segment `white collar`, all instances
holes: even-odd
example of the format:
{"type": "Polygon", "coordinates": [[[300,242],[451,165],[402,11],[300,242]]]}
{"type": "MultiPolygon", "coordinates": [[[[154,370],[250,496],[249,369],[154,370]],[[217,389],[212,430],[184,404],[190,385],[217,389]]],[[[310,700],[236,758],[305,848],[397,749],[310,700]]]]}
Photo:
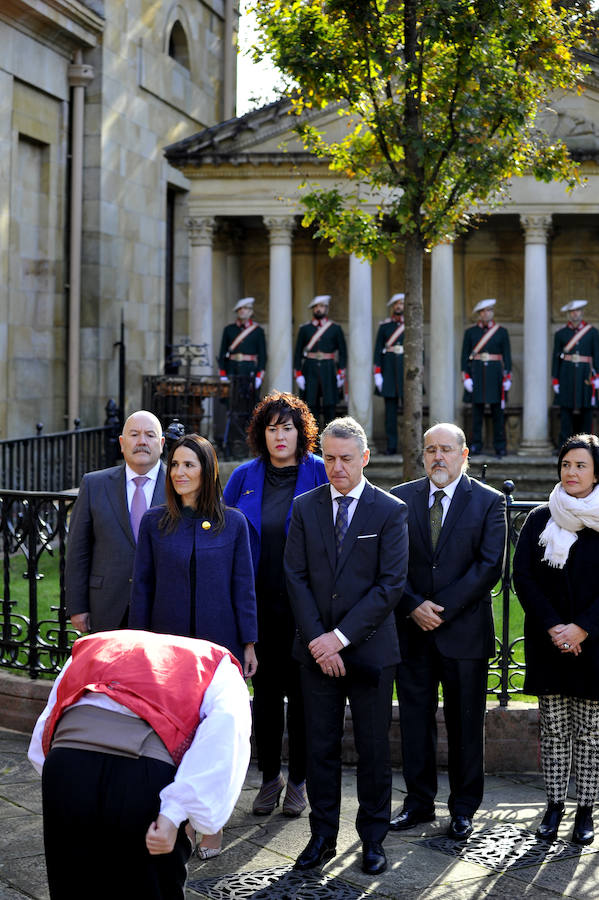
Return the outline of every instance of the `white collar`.
{"type": "Polygon", "coordinates": [[[429,499],[434,496],[435,492],[439,490],[443,490],[446,496],[451,500],[462,477],[463,473],[461,473],[458,477],[444,487],[442,488],[437,487],[429,478],[429,499]]]}
{"type": "Polygon", "coordinates": [[[333,501],[340,496],[348,496],[358,500],[361,496],[366,484],[365,476],[362,474],[360,482],[351,490],[345,495],[344,495],[333,486],[333,484],[330,484],[331,497],[333,501]]]}
{"type": "MultiPolygon", "coordinates": [[[[145,477],[155,482],[157,479],[161,464],[161,460],[159,459],[155,466],[145,474],[145,477]]],[[[125,466],[126,478],[127,483],[131,481],[136,477],[138,477],[138,473],[131,469],[129,465],[126,462],[125,466]]]]}

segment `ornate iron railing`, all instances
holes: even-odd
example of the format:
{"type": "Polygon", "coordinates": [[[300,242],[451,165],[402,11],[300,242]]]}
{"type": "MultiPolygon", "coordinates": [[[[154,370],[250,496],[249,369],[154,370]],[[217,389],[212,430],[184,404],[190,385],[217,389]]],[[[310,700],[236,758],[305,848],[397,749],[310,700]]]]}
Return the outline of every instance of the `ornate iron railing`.
{"type": "Polygon", "coordinates": [[[120,457],[119,437],[121,425],[119,410],[114,401],[109,400],[106,406],[106,420],[103,426],[84,428],[76,427],[71,431],[42,434],[43,425],[37,424],[37,435],[21,438],[0,440],[0,487],[7,490],[26,491],[60,491],[78,486],[84,473],[114,465],[120,457]]]}
{"type": "Polygon", "coordinates": [[[501,706],[507,706],[510,695],[523,693],[522,684],[525,672],[523,645],[524,640],[523,635],[512,636],[512,603],[517,601],[513,587],[512,572],[512,556],[520,530],[529,511],[538,505],[538,501],[513,501],[514,482],[507,480],[504,484],[504,492],[506,496],[507,528],[506,546],[501,579],[494,592],[494,597],[501,597],[501,622],[495,622],[496,640],[496,656],[491,662],[489,670],[488,692],[496,696],[501,706]]]}
{"type": "Polygon", "coordinates": [[[71,645],[77,635],[66,619],[64,584],[64,571],[68,515],[75,498],[71,493],[0,491],[0,528],[3,558],[3,591],[0,600],[0,667],[27,672],[32,679],[43,673],[57,673],[68,656],[71,645]],[[44,577],[40,570],[40,562],[47,556],[58,558],[58,585],[51,588],[53,596],[48,599],[48,614],[40,613],[40,588],[44,577]],[[16,599],[16,585],[21,576],[27,583],[27,598],[16,599]]]}
{"type": "MultiPolygon", "coordinates": [[[[58,672],[77,635],[66,618],[64,572],[69,513],[75,497],[68,493],[0,491],[0,528],[3,558],[3,592],[0,598],[0,667],[27,672],[34,679],[41,674],[58,672]],[[49,603],[46,589],[45,604],[50,612],[41,613],[45,582],[44,575],[40,572],[45,557],[57,558],[57,580],[53,580],[54,592],[49,603]],[[27,597],[16,601],[14,587],[21,577],[27,582],[27,597]]],[[[504,486],[507,501],[508,535],[502,578],[495,591],[495,596],[501,599],[501,621],[496,623],[497,654],[491,663],[489,675],[489,693],[495,695],[502,706],[507,706],[510,697],[521,693],[524,670],[521,635],[511,635],[511,606],[514,602],[511,565],[512,551],[525,516],[537,503],[512,500],[513,482],[506,482],[504,486]]]]}

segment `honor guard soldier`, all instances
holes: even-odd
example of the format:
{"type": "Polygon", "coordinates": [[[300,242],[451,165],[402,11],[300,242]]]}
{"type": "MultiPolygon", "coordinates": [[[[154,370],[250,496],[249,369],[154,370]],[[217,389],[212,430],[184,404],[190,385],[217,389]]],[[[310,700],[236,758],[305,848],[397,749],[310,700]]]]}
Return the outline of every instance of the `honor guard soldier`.
{"type": "Polygon", "coordinates": [[[296,343],[294,358],[294,366],[296,382],[317,422],[319,421],[319,408],[321,402],[325,425],[335,417],[338,390],[344,385],[347,360],[346,342],[341,326],[328,318],[330,295],[317,295],[309,305],[313,316],[312,320],[300,326],[296,343]]]}
{"type": "Polygon", "coordinates": [[[254,378],[254,386],[257,391],[262,384],[266,362],[266,342],[263,328],[252,320],[255,297],[246,297],[239,300],[233,309],[237,316],[236,321],[226,326],[223,331],[220,352],[218,360],[221,379],[225,380],[231,377],[240,375],[254,378]]]}
{"type": "Polygon", "coordinates": [[[404,320],[403,316],[405,293],[394,293],[386,305],[391,308],[391,316],[380,323],[376,339],[374,353],[374,380],[377,391],[383,396],[385,404],[385,427],[387,442],[387,455],[397,454],[398,444],[397,416],[399,404],[403,401],[403,386],[404,320]]]}
{"type": "Polygon", "coordinates": [[[576,299],[561,307],[561,312],[568,312],[568,323],[555,333],[552,364],[552,381],[557,403],[560,407],[560,426],[559,447],[571,435],[577,432],[590,433],[592,425],[592,407],[596,405],[596,396],[599,389],[599,333],[596,328],[583,320],[583,309],[588,300],[576,299]],[[574,418],[575,414],[580,420],[574,429],[574,418]]]}
{"type": "Polygon", "coordinates": [[[497,457],[506,456],[506,442],[504,426],[504,410],[507,393],[511,386],[511,356],[509,335],[506,329],[493,321],[496,299],[483,299],[472,310],[480,316],[476,324],[465,331],[462,348],[461,366],[464,389],[464,402],[472,402],[472,440],[470,448],[470,455],[478,455],[482,450],[483,443],[482,432],[485,403],[491,406],[494,446],[497,457]]]}

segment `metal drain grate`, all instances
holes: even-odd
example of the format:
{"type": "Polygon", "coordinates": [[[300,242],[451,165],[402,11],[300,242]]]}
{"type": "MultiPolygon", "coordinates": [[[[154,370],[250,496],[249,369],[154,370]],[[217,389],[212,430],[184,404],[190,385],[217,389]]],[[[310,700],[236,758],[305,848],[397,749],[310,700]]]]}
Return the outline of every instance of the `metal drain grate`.
{"type": "Polygon", "coordinates": [[[188,881],[186,887],[197,892],[211,900],[255,900],[360,900],[369,896],[341,879],[322,875],[296,872],[291,866],[282,866],[242,873],[229,874],[206,879],[188,881]]]}
{"type": "Polygon", "coordinates": [[[534,833],[506,823],[476,833],[465,843],[461,844],[443,836],[433,838],[418,842],[419,844],[452,856],[498,871],[534,866],[578,856],[582,854],[596,853],[597,850],[559,839],[551,843],[539,840],[534,833]]]}

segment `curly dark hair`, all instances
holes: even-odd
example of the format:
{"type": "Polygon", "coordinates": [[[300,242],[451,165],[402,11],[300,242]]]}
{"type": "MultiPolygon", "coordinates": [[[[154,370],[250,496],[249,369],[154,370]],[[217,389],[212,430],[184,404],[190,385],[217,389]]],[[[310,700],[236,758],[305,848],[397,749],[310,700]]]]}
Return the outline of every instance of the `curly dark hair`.
{"type": "Polygon", "coordinates": [[[173,485],[171,478],[171,469],[175,452],[182,447],[190,449],[196,454],[201,466],[202,475],[196,507],[196,512],[216,524],[215,531],[220,531],[224,525],[225,521],[223,494],[219,476],[218,460],[213,446],[207,439],[199,435],[192,433],[183,436],[174,443],[168,455],[165,485],[166,509],[159,523],[159,527],[169,532],[175,529],[181,517],[182,502],[173,485]]]}
{"type": "Polygon", "coordinates": [[[318,426],[306,403],[293,394],[274,390],[255,406],[247,431],[247,442],[252,452],[268,463],[270,457],[267,449],[265,435],[267,426],[286,422],[291,420],[298,432],[296,456],[298,464],[315,448],[318,435],[318,426]]]}
{"type": "Polygon", "coordinates": [[[599,480],[599,438],[593,434],[583,433],[571,436],[565,441],[560,450],[557,464],[558,478],[561,478],[561,467],[564,456],[570,451],[576,449],[585,449],[590,453],[593,461],[594,473],[595,478],[599,480]]]}

